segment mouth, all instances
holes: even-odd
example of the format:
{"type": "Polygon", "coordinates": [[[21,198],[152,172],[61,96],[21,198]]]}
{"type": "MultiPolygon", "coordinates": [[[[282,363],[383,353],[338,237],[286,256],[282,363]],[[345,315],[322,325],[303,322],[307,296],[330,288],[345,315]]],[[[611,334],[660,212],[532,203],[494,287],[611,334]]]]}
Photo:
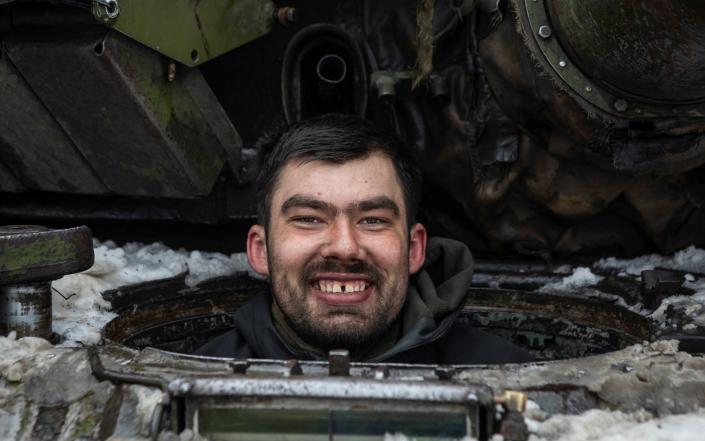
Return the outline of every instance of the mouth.
{"type": "Polygon", "coordinates": [[[310,283],[313,293],[317,298],[325,303],[332,305],[352,305],[361,303],[367,300],[372,293],[374,285],[372,281],[366,276],[359,274],[327,274],[316,276],[310,283]]]}

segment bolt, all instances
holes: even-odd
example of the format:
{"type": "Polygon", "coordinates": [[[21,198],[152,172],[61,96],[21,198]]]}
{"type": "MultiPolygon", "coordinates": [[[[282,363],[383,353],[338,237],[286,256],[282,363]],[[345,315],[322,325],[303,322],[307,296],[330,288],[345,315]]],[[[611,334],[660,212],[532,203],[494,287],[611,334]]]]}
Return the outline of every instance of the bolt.
{"type": "Polygon", "coordinates": [[[442,76],[433,74],[429,79],[429,85],[431,96],[435,98],[448,95],[448,91],[447,86],[445,80],[442,76]]]}
{"type": "Polygon", "coordinates": [[[561,68],[565,68],[567,65],[567,64],[564,60],[560,60],[559,63],[558,63],[561,68]]]}
{"type": "Polygon", "coordinates": [[[191,388],[191,384],[187,382],[185,382],[179,385],[179,393],[183,394],[187,394],[190,392],[191,388]]]}
{"type": "Polygon", "coordinates": [[[395,97],[395,93],[396,81],[393,77],[386,75],[380,75],[376,80],[374,84],[377,89],[378,98],[381,100],[387,100],[391,101],[395,97]]]}
{"type": "Polygon", "coordinates": [[[297,21],[298,16],[297,9],[294,7],[285,6],[287,7],[283,7],[276,9],[275,16],[279,23],[285,26],[293,24],[297,21]]]}
{"type": "Polygon", "coordinates": [[[168,66],[167,78],[168,82],[172,82],[175,80],[176,76],[176,65],[174,61],[170,59],[168,66]]]}
{"type": "Polygon", "coordinates": [[[350,376],[350,366],[349,351],[344,349],[338,349],[329,351],[329,375],[334,376],[350,376]]]}
{"type": "Polygon", "coordinates": [[[387,367],[383,366],[378,366],[375,370],[374,375],[374,379],[377,380],[383,380],[389,377],[389,371],[387,367]]]}
{"type": "Polygon", "coordinates": [[[613,105],[615,110],[619,112],[623,112],[627,110],[628,108],[628,103],[626,100],[622,99],[617,99],[614,103],[613,105]]]}
{"type": "Polygon", "coordinates": [[[552,34],[552,32],[551,28],[547,25],[541,25],[538,30],[538,34],[541,38],[546,39],[550,38],[552,34]]]}

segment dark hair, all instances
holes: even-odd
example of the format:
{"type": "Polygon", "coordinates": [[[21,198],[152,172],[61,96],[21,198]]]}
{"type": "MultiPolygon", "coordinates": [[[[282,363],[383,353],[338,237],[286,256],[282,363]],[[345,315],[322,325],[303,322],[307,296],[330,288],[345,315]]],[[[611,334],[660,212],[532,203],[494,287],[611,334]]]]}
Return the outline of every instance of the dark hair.
{"type": "Polygon", "coordinates": [[[258,222],[268,230],[269,225],[272,194],[282,169],[288,161],[295,159],[340,163],[365,157],[375,152],[380,152],[389,157],[393,164],[402,187],[409,228],[414,223],[420,199],[421,175],[415,156],[410,148],[405,148],[395,136],[378,128],[369,121],[357,116],[337,114],[326,114],[309,119],[293,125],[271,141],[262,145],[259,154],[259,173],[257,179],[257,206],[258,222]]]}

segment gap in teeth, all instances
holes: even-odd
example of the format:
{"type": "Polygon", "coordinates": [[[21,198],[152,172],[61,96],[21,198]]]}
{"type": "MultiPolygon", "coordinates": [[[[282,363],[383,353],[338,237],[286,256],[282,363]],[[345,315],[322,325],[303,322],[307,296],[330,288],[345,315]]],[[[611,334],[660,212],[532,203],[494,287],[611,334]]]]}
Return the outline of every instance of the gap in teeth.
{"type": "Polygon", "coordinates": [[[313,286],[321,291],[331,293],[350,293],[363,291],[368,288],[368,284],[363,281],[355,281],[343,282],[327,280],[320,280],[313,286]]]}

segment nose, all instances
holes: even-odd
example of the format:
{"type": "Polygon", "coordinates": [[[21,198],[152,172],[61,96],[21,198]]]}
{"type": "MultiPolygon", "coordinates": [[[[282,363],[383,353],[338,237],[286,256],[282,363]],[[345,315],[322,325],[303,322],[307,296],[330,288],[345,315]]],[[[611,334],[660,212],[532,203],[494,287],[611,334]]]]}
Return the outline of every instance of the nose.
{"type": "Polygon", "coordinates": [[[355,228],[348,220],[340,219],[335,222],[330,226],[327,239],[321,251],[322,257],[329,258],[336,258],[340,260],[360,260],[362,257],[362,248],[356,233],[355,228]]]}

